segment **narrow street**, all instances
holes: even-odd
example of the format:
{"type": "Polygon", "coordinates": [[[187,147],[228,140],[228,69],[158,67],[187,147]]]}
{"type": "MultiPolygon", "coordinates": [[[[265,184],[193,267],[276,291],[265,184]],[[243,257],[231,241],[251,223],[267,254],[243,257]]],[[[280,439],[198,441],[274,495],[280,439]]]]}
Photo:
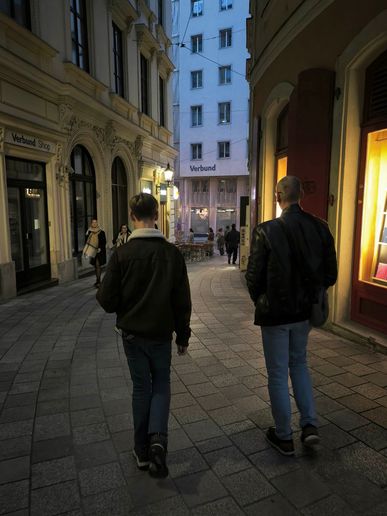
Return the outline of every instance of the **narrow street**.
{"type": "MultiPolygon", "coordinates": [[[[387,357],[323,331],[313,331],[310,338],[309,355],[321,428],[321,446],[313,453],[305,451],[299,442],[299,432],[295,432],[296,458],[282,457],[265,442],[264,431],[272,422],[268,399],[266,374],[259,329],[252,324],[253,310],[240,270],[227,264],[225,258],[215,257],[211,261],[188,265],[194,306],[189,354],[182,357],[173,354],[172,392],[169,445],[169,479],[156,481],[137,470],[132,455],[131,381],[119,337],[114,331],[114,316],[105,314],[96,303],[92,277],[20,297],[0,306],[0,514],[19,516],[72,515],[233,515],[351,515],[374,516],[387,514],[387,357]]],[[[294,429],[297,430],[297,411],[294,405],[294,429]]]]}

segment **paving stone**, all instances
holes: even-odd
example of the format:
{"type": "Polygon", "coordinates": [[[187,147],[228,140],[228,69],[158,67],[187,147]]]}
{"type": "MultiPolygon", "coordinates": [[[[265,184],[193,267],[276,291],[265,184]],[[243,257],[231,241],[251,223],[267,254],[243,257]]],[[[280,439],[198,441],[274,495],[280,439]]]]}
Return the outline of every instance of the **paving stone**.
{"type": "Polygon", "coordinates": [[[17,407],[5,409],[1,412],[0,419],[0,423],[6,423],[25,420],[28,420],[34,417],[35,413],[35,408],[33,404],[29,406],[17,407]]]}
{"type": "Polygon", "coordinates": [[[203,454],[216,450],[227,447],[232,445],[232,441],[224,435],[217,437],[196,443],[197,449],[203,454]]]}
{"type": "MultiPolygon", "coordinates": [[[[73,411],[80,410],[97,407],[101,406],[101,400],[99,395],[86,395],[82,396],[78,396],[70,399],[70,410],[73,411]]],[[[127,404],[127,400],[126,401],[127,404]]]]}
{"type": "Polygon", "coordinates": [[[326,415],[326,418],[344,430],[349,431],[359,427],[367,425],[368,421],[367,419],[352,411],[347,409],[343,409],[326,415]]]}
{"type": "Polygon", "coordinates": [[[260,471],[269,479],[300,469],[300,463],[292,457],[286,457],[278,453],[275,449],[270,448],[263,451],[261,451],[250,456],[250,460],[257,468],[260,471]]]}
{"type": "Polygon", "coordinates": [[[123,476],[122,471],[118,462],[105,464],[86,469],[79,472],[79,480],[82,496],[87,496],[111,489],[119,488],[125,485],[125,480],[123,476]]]}
{"type": "MultiPolygon", "coordinates": [[[[143,511],[145,499],[149,505],[150,504],[161,501],[165,501],[169,498],[176,497],[179,493],[175,484],[171,478],[161,479],[156,481],[147,474],[143,474],[135,478],[135,482],[129,482],[127,488],[135,507],[141,507],[141,511],[143,511]]],[[[147,514],[142,512],[141,512],[141,514],[147,514]]],[[[188,476],[183,478],[189,478],[188,476]]]]}
{"type": "Polygon", "coordinates": [[[227,398],[231,401],[249,396],[253,394],[251,390],[247,387],[245,385],[237,384],[239,385],[234,385],[222,387],[221,389],[221,393],[227,398]]]}
{"type": "Polygon", "coordinates": [[[80,507],[80,500],[78,488],[76,481],[70,481],[34,490],[31,492],[31,516],[54,515],[67,512],[80,507]]]}
{"type": "Polygon", "coordinates": [[[221,426],[244,420],[246,418],[244,414],[239,410],[233,406],[228,406],[230,407],[225,407],[213,410],[209,412],[210,417],[219,425],[221,426]]]}
{"type": "Polygon", "coordinates": [[[379,373],[374,373],[364,376],[364,379],[376,385],[383,387],[387,387],[387,374],[379,373]]]}
{"type": "Polygon", "coordinates": [[[191,406],[195,404],[195,400],[193,396],[187,392],[188,393],[183,393],[174,395],[172,396],[171,401],[170,408],[173,409],[191,406]]]}
{"type": "Polygon", "coordinates": [[[78,445],[86,444],[94,442],[103,441],[110,438],[107,425],[104,423],[99,423],[97,424],[77,427],[73,429],[74,443],[78,445]]]}
{"type": "MultiPolygon", "coordinates": [[[[362,385],[367,385],[363,377],[359,377],[350,373],[345,373],[334,377],[335,382],[337,382],[347,387],[354,387],[362,385]]],[[[358,389],[354,389],[352,390],[356,390],[358,389]]]]}
{"type": "Polygon", "coordinates": [[[17,422],[7,423],[0,424],[0,441],[4,439],[10,439],[23,436],[31,436],[32,434],[33,423],[33,419],[25,420],[17,422]]]}
{"type": "Polygon", "coordinates": [[[120,488],[106,491],[105,492],[86,497],[83,500],[84,510],[84,514],[92,516],[104,516],[108,515],[121,516],[127,516],[129,512],[133,507],[133,503],[129,494],[126,488],[120,488]]]}
{"type": "Polygon", "coordinates": [[[73,453],[73,442],[71,436],[65,436],[52,439],[44,440],[33,443],[31,462],[34,463],[45,461],[72,455],[73,453]]]}
{"type": "Polygon", "coordinates": [[[14,482],[0,486],[0,514],[10,513],[14,511],[28,507],[29,499],[29,480],[23,480],[18,482],[14,482]]]}
{"type": "Polygon", "coordinates": [[[88,444],[76,446],[74,448],[74,456],[78,470],[86,469],[95,466],[116,461],[117,459],[117,454],[111,441],[109,440],[100,442],[96,442],[88,444]]]}
{"type": "Polygon", "coordinates": [[[109,429],[111,433],[117,432],[126,431],[133,429],[133,418],[132,413],[120,413],[122,414],[117,414],[107,417],[107,421],[109,429]]]}
{"type": "Polygon", "coordinates": [[[131,516],[166,516],[164,515],[173,516],[189,516],[190,512],[181,496],[176,496],[159,502],[144,506],[140,510],[131,511],[131,516]]]}
{"type": "Polygon", "coordinates": [[[221,429],[212,421],[207,419],[206,420],[184,425],[184,430],[192,441],[196,442],[212,438],[213,437],[221,436],[223,433],[221,429]]]}
{"type": "Polygon", "coordinates": [[[256,470],[251,468],[229,476],[223,479],[223,484],[225,485],[232,495],[241,506],[244,506],[260,500],[276,493],[276,489],[256,470]]]}
{"type": "Polygon", "coordinates": [[[378,451],[382,450],[383,448],[387,448],[387,430],[383,428],[378,425],[372,423],[370,424],[354,430],[350,433],[358,439],[364,442],[365,444],[378,451]]]}
{"type": "Polygon", "coordinates": [[[362,443],[355,443],[337,452],[343,464],[347,469],[359,472],[373,482],[382,487],[386,486],[387,482],[387,458],[362,443]]]}
{"type": "Polygon", "coordinates": [[[300,469],[301,470],[294,471],[273,479],[272,481],[274,485],[292,504],[298,508],[302,508],[327,496],[330,494],[330,490],[326,483],[317,475],[300,469]]]}
{"type": "Polygon", "coordinates": [[[211,381],[213,382],[216,387],[220,388],[228,386],[233,385],[239,384],[239,379],[231,373],[225,373],[227,374],[223,374],[211,377],[211,381]]]}
{"type": "Polygon", "coordinates": [[[176,479],[176,484],[187,506],[191,508],[204,503],[226,496],[227,492],[221,483],[211,471],[206,471],[176,479]]]}
{"type": "Polygon", "coordinates": [[[206,410],[212,410],[218,408],[226,407],[231,405],[231,401],[230,401],[223,395],[219,393],[211,394],[206,396],[202,396],[197,399],[198,403],[206,410]]]}
{"type": "Polygon", "coordinates": [[[191,439],[187,435],[187,433],[181,428],[169,431],[168,442],[168,448],[169,452],[172,452],[192,447],[192,443],[191,439]]]}
{"type": "Polygon", "coordinates": [[[10,459],[0,462],[0,484],[4,484],[17,481],[23,480],[29,478],[30,468],[30,461],[29,456],[19,457],[10,459]]]}
{"type": "MultiPolygon", "coordinates": [[[[314,366],[313,369],[319,373],[329,377],[333,377],[336,375],[342,374],[344,373],[343,369],[332,364],[327,363],[323,365],[314,366]]],[[[350,369],[349,372],[353,372],[350,369]]],[[[352,373],[355,374],[357,373],[352,373]]]]}
{"type": "Polygon", "coordinates": [[[270,516],[296,516],[300,513],[293,508],[281,495],[277,494],[269,497],[261,501],[244,508],[245,513],[249,516],[255,516],[259,515],[270,516]]]}
{"type": "Polygon", "coordinates": [[[362,413],[362,415],[371,421],[387,429],[387,407],[379,407],[362,413]]]}
{"type": "Polygon", "coordinates": [[[319,428],[319,432],[322,444],[329,449],[334,450],[355,442],[356,438],[344,431],[340,429],[335,425],[329,424],[319,428]]]}
{"type": "Polygon", "coordinates": [[[39,402],[37,406],[36,415],[39,416],[55,414],[68,412],[69,408],[69,403],[68,399],[56,399],[58,400],[45,401],[39,402]]]}
{"type": "Polygon", "coordinates": [[[244,513],[238,506],[232,498],[228,497],[208,503],[199,507],[194,508],[191,513],[194,516],[213,516],[217,515],[228,516],[242,516],[244,513]]]}
{"type": "Polygon", "coordinates": [[[223,430],[225,434],[230,436],[237,433],[256,428],[255,424],[249,419],[246,419],[242,421],[238,421],[224,426],[222,426],[222,431],[223,430]]]}
{"type": "Polygon", "coordinates": [[[60,414],[56,414],[52,415],[40,416],[35,419],[34,436],[34,441],[50,439],[63,436],[70,435],[70,424],[69,413],[64,413],[60,414]]]}
{"type": "Polygon", "coordinates": [[[365,397],[373,400],[378,399],[379,399],[384,396],[387,396],[387,389],[378,386],[371,383],[365,383],[361,385],[354,386],[353,390],[365,397]]]}
{"type": "Polygon", "coordinates": [[[269,446],[265,438],[264,433],[259,429],[255,428],[239,433],[237,433],[231,436],[232,440],[241,451],[246,455],[250,455],[257,452],[265,449],[269,446]]]}
{"type": "Polygon", "coordinates": [[[344,407],[341,404],[324,395],[317,397],[316,399],[315,397],[315,402],[317,413],[322,415],[324,416],[329,413],[332,412],[342,409],[344,407]]]}
{"type": "Polygon", "coordinates": [[[0,441],[0,461],[11,458],[29,455],[31,450],[31,436],[23,436],[12,439],[6,439],[0,441]]]}
{"type": "Polygon", "coordinates": [[[168,464],[170,476],[174,478],[198,472],[204,470],[208,469],[208,465],[202,457],[202,455],[198,452],[196,448],[190,448],[182,450],[176,451],[168,454],[168,464]]]}
{"type": "Polygon", "coordinates": [[[378,403],[359,394],[351,394],[353,395],[343,397],[336,400],[343,405],[357,412],[362,412],[379,406],[378,403]]]}
{"type": "Polygon", "coordinates": [[[208,453],[205,456],[206,461],[210,464],[212,470],[220,477],[226,476],[248,468],[252,465],[250,463],[245,457],[236,447],[232,446],[208,453]]]}
{"type": "Polygon", "coordinates": [[[387,395],[385,396],[381,397],[383,398],[378,398],[377,400],[378,404],[383,405],[381,406],[387,407],[387,395]]]}
{"type": "Polygon", "coordinates": [[[207,378],[203,373],[199,372],[193,372],[195,373],[183,374],[179,374],[180,378],[184,385],[188,386],[190,385],[199,384],[203,383],[207,381],[207,378]]]}
{"type": "Polygon", "coordinates": [[[303,509],[302,514],[306,516],[355,516],[356,514],[346,502],[336,495],[332,495],[328,497],[313,504],[307,508],[303,509]]]}
{"type": "Polygon", "coordinates": [[[325,394],[331,398],[335,399],[339,398],[353,394],[352,390],[336,382],[332,382],[332,383],[319,386],[317,389],[325,394]]]}
{"type": "Polygon", "coordinates": [[[76,479],[77,476],[75,467],[74,456],[70,456],[59,459],[42,462],[32,465],[32,488],[34,489],[70,480],[76,479]]]}
{"type": "Polygon", "coordinates": [[[368,375],[374,373],[374,369],[368,366],[358,363],[347,366],[343,366],[343,370],[344,369],[349,372],[358,376],[363,376],[368,375]]]}
{"type": "Polygon", "coordinates": [[[104,415],[103,411],[101,407],[97,407],[95,408],[85,409],[73,412],[70,413],[72,427],[84,426],[86,425],[99,423],[104,422],[104,415]]]}
{"type": "Polygon", "coordinates": [[[233,403],[242,413],[248,415],[251,413],[268,407],[268,404],[264,401],[258,396],[254,395],[251,396],[235,399],[233,403]]]}

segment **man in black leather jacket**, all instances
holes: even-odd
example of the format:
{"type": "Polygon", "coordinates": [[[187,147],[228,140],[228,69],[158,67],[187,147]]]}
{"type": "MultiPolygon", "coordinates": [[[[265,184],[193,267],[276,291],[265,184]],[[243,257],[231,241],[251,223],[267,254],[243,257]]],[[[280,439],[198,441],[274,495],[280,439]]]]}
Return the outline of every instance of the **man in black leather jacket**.
{"type": "Polygon", "coordinates": [[[179,355],[186,352],[191,332],[190,327],[191,305],[190,290],[184,258],[177,248],[165,240],[164,235],[154,226],[158,216],[158,203],[152,195],[141,193],[130,199],[130,216],[135,228],[127,243],[117,248],[109,262],[105,276],[96,298],[103,308],[110,313],[117,312],[117,328],[122,331],[124,350],[126,355],[133,384],[133,396],[132,401],[135,444],[133,454],[140,469],[148,469],[152,477],[164,477],[168,475],[166,463],[168,422],[170,401],[170,374],[172,333],[176,331],[176,342],[179,355]]]}
{"type": "Polygon", "coordinates": [[[297,405],[300,412],[301,440],[306,445],[316,444],[319,440],[311,380],[307,366],[306,351],[308,336],[310,329],[309,319],[313,300],[313,293],[321,286],[327,288],[335,283],[337,278],[337,265],[334,241],[326,222],[303,211],[299,204],[302,193],[301,181],[293,176],[287,176],[280,180],[276,187],[277,202],[282,209],[281,217],[259,224],[253,231],[251,249],[246,276],[248,289],[255,306],[255,324],[261,326],[263,345],[268,376],[268,384],[272,410],[275,426],[269,429],[266,436],[270,444],[283,454],[288,455],[294,454],[294,446],[292,438],[290,401],[288,383],[289,372],[297,405]]]}

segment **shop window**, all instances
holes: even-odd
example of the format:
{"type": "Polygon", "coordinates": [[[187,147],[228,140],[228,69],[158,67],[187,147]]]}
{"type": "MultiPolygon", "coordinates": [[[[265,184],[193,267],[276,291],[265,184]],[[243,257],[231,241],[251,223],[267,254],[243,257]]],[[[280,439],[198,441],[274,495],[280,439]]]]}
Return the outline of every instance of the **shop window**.
{"type": "Polygon", "coordinates": [[[71,0],[70,8],[71,18],[72,53],[72,62],[80,68],[89,73],[88,39],[86,11],[86,0],[71,0]]]}
{"type": "Polygon", "coordinates": [[[19,24],[30,30],[31,28],[30,4],[29,0],[0,0],[0,11],[6,15],[12,18],[19,24]]]}
{"type": "Polygon", "coordinates": [[[387,129],[368,133],[363,206],[363,220],[361,236],[361,252],[359,272],[359,280],[368,282],[379,283],[387,286],[387,129]]]}
{"type": "Polygon", "coordinates": [[[122,161],[119,157],[116,157],[113,162],[112,169],[112,196],[113,218],[113,232],[115,237],[118,235],[119,229],[122,224],[127,224],[128,212],[127,177],[125,167],[122,161]]]}

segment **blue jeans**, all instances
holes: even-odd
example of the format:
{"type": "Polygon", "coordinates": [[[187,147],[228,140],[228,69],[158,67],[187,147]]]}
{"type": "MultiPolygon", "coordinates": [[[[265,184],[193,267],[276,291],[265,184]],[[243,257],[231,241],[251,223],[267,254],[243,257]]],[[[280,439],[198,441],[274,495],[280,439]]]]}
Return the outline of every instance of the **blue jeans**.
{"type": "Polygon", "coordinates": [[[306,352],[308,336],[310,329],[309,321],[300,322],[282,325],[261,327],[264,352],[268,377],[268,384],[272,413],[275,423],[277,437],[284,440],[292,439],[291,420],[291,409],[288,382],[289,371],[292,384],[295,400],[300,413],[300,427],[310,424],[317,426],[317,422],[311,381],[307,364],[306,352]]]}
{"type": "Polygon", "coordinates": [[[130,335],[123,338],[123,343],[133,384],[132,404],[134,425],[134,440],[136,449],[143,449],[149,445],[149,435],[155,433],[168,434],[168,422],[171,393],[170,386],[171,341],[155,341],[130,335]]]}

